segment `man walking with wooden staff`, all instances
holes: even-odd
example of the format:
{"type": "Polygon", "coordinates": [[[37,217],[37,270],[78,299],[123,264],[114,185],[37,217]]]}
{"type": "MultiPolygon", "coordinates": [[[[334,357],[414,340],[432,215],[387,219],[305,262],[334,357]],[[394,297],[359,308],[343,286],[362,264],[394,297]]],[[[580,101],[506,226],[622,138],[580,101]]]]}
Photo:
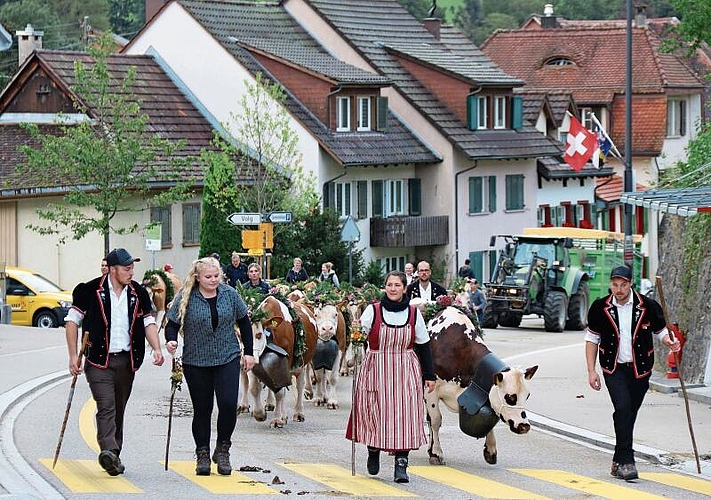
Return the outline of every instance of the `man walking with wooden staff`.
{"type": "Polygon", "coordinates": [[[588,326],[586,334],[586,359],[589,385],[596,391],[601,390],[601,381],[595,366],[598,356],[608,391],[614,408],[613,419],[616,441],[611,470],[611,475],[629,481],[638,479],[638,472],[635,465],[633,445],[633,433],[637,415],[649,386],[649,381],[654,362],[653,338],[655,337],[674,352],[678,352],[681,348],[679,341],[670,337],[661,306],[655,301],[640,294],[632,289],[633,280],[631,268],[619,265],[612,270],[610,278],[610,294],[593,302],[588,313],[588,326]]]}

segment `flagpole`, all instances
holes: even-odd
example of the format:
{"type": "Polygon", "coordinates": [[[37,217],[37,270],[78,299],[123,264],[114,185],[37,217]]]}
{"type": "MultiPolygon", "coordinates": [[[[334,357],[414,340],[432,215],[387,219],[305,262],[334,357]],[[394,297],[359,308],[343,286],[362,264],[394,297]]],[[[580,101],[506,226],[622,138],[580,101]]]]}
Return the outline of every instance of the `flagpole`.
{"type": "MultiPolygon", "coordinates": [[[[626,40],[626,88],[625,92],[626,100],[625,144],[624,192],[634,192],[632,169],[632,27],[633,9],[632,0],[626,0],[627,13],[626,26],[627,33],[626,40]]],[[[625,233],[624,256],[625,263],[632,269],[633,265],[632,220],[632,206],[629,202],[624,204],[624,227],[625,233]]]]}

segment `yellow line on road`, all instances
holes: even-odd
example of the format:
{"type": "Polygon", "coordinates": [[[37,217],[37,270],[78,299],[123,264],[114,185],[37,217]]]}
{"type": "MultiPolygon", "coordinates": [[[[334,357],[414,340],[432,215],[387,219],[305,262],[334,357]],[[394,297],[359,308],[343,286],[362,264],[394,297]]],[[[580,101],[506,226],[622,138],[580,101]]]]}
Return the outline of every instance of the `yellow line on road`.
{"type": "Polygon", "coordinates": [[[96,412],[96,405],[94,400],[91,397],[83,406],[80,412],[79,419],[79,428],[81,436],[87,445],[98,455],[101,451],[96,438],[96,428],[94,416],[96,412]]]}
{"type": "Polygon", "coordinates": [[[326,485],[340,492],[356,496],[379,497],[417,497],[417,495],[383,483],[379,480],[365,477],[361,475],[352,476],[350,470],[335,465],[312,463],[303,464],[285,463],[282,466],[292,471],[326,485]]]}
{"type": "Polygon", "coordinates": [[[414,475],[438,482],[480,497],[492,499],[521,499],[542,500],[548,498],[524,490],[457,470],[449,467],[437,466],[412,466],[408,468],[408,472],[414,475]]]}
{"type": "Polygon", "coordinates": [[[681,488],[686,490],[711,496],[711,481],[676,473],[640,473],[641,478],[674,487],[681,488]]]}
{"type": "Polygon", "coordinates": [[[75,493],[142,493],[143,491],[128,480],[122,476],[109,476],[99,465],[97,461],[91,460],[57,460],[56,469],[52,469],[52,459],[40,459],[39,461],[58,477],[68,489],[75,493]]]}
{"type": "Polygon", "coordinates": [[[239,494],[250,495],[272,495],[279,494],[278,490],[273,489],[261,482],[256,481],[244,474],[234,471],[228,476],[224,476],[217,474],[216,468],[213,464],[211,476],[197,476],[195,473],[195,461],[169,461],[169,468],[194,483],[214,494],[231,494],[235,495],[239,494]]]}
{"type": "Polygon", "coordinates": [[[625,500],[643,500],[664,499],[665,497],[655,495],[636,490],[630,487],[620,485],[564,471],[556,470],[524,469],[508,469],[514,472],[530,477],[566,487],[572,489],[603,498],[625,500]]]}

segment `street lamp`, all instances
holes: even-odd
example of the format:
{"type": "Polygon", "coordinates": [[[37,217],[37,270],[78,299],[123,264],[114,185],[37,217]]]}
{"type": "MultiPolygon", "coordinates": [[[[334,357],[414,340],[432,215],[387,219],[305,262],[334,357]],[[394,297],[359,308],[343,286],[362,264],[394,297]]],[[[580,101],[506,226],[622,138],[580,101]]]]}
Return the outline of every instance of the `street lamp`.
{"type": "MultiPolygon", "coordinates": [[[[625,158],[624,181],[623,188],[624,192],[634,192],[632,169],[632,31],[633,5],[632,0],[626,0],[627,7],[626,30],[626,86],[625,147],[625,158]]],[[[631,203],[625,203],[624,210],[624,232],[625,236],[624,251],[624,261],[631,269],[633,266],[632,220],[633,207],[631,203]]]]}

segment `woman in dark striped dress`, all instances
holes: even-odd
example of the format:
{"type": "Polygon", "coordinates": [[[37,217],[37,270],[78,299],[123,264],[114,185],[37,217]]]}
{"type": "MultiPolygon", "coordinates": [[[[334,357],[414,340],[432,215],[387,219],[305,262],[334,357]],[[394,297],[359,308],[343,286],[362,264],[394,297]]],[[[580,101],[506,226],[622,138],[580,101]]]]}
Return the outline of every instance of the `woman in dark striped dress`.
{"type": "Polygon", "coordinates": [[[385,295],[379,303],[368,305],[361,317],[362,330],[368,335],[368,348],[357,379],[353,409],[347,432],[347,438],[368,445],[368,472],[372,475],[379,473],[379,456],[381,450],[395,452],[395,467],[394,478],[396,482],[410,482],[406,472],[409,450],[417,449],[427,442],[424,426],[423,376],[429,393],[435,388],[435,378],[433,364],[429,346],[429,338],[423,317],[415,306],[411,306],[405,293],[406,285],[406,275],[399,271],[392,271],[386,276],[385,295]]]}

